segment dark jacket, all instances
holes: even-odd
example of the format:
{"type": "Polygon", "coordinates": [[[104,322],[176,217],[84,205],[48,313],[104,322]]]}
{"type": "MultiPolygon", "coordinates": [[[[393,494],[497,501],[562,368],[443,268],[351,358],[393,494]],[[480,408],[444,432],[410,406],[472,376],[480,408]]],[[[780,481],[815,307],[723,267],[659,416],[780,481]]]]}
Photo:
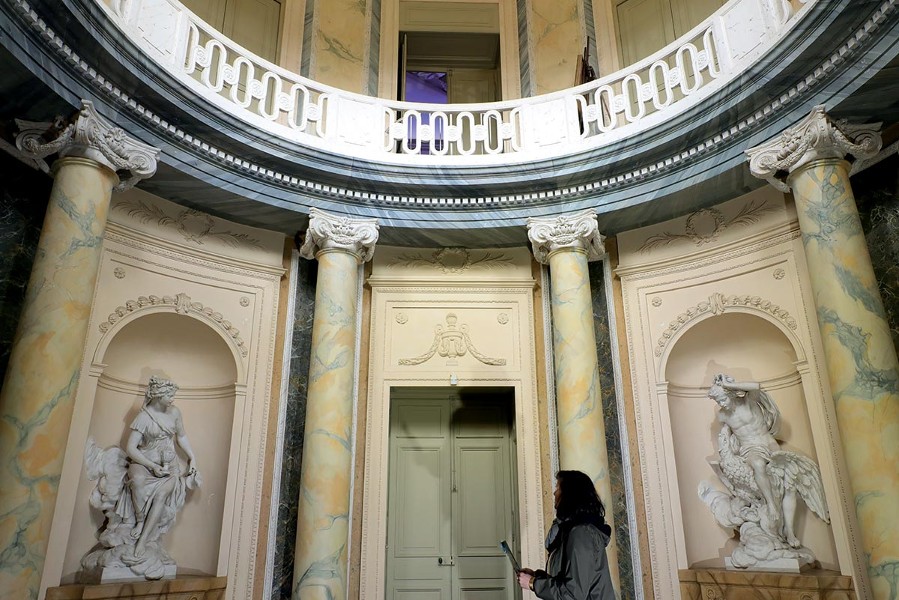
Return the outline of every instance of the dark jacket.
{"type": "Polygon", "coordinates": [[[534,593],[543,600],[615,600],[605,548],[611,537],[596,524],[589,522],[560,523],[558,533],[549,545],[550,554],[548,558],[546,572],[539,572],[534,582],[534,593]]]}

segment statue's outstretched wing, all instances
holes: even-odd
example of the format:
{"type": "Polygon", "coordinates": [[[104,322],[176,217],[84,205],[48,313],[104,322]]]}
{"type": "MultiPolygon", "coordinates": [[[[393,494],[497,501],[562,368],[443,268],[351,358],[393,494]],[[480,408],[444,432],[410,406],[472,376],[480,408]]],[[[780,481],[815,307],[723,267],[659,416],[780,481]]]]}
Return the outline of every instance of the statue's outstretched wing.
{"type": "Polygon", "coordinates": [[[124,451],[115,446],[105,449],[98,447],[91,436],[86,442],[85,453],[85,463],[88,479],[98,483],[91,494],[90,504],[94,507],[105,512],[115,507],[116,503],[121,495],[124,487],[128,464],[127,457],[124,451]]]}
{"type": "Polygon", "coordinates": [[[767,471],[773,478],[783,482],[784,490],[796,490],[811,510],[824,521],[829,523],[829,513],[825,497],[819,468],[816,463],[809,458],[797,453],[786,451],[773,452],[767,471]]]}

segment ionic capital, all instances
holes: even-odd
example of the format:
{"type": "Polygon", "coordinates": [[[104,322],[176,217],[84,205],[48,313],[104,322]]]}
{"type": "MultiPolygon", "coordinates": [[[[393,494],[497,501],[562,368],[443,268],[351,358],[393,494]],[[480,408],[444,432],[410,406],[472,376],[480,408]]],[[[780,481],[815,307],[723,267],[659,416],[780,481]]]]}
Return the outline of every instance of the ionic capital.
{"type": "Polygon", "coordinates": [[[823,104],[815,107],[807,117],[772,140],[745,151],[750,160],[750,171],[755,176],[766,180],[781,191],[789,191],[789,187],[785,182],[786,175],[816,160],[825,159],[844,159],[848,154],[858,159],[871,158],[879,152],[882,142],[879,131],[882,123],[853,125],[843,120],[835,122],[826,114],[823,104]]]}
{"type": "Polygon", "coordinates": [[[527,222],[528,234],[536,260],[542,264],[547,264],[549,256],[553,252],[564,249],[582,250],[586,252],[588,261],[600,260],[604,255],[603,237],[598,230],[598,224],[596,214],[592,211],[588,210],[580,213],[547,217],[530,217],[527,222]]]}
{"type": "Polygon", "coordinates": [[[21,152],[37,161],[44,171],[49,172],[49,164],[43,159],[58,152],[59,157],[79,157],[89,159],[106,167],[120,175],[120,183],[114,188],[117,192],[129,189],[141,180],[152,176],[156,172],[159,149],[132,138],[121,129],[112,125],[98,114],[90,101],[83,100],[81,109],[72,121],[59,118],[53,123],[41,123],[16,120],[19,132],[16,138],[16,146],[21,152]]]}
{"type": "Polygon", "coordinates": [[[312,259],[321,251],[335,249],[342,250],[355,255],[360,262],[366,262],[372,258],[378,238],[378,226],[377,219],[354,219],[330,215],[313,207],[310,211],[309,226],[300,250],[301,257],[312,259]]]}

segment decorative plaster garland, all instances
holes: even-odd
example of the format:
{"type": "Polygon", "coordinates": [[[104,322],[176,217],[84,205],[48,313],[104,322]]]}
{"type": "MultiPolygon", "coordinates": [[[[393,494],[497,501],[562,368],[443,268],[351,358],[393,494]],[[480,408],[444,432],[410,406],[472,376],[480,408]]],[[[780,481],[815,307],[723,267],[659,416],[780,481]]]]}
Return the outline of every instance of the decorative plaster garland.
{"type": "Polygon", "coordinates": [[[179,293],[174,296],[141,296],[134,300],[129,300],[122,306],[117,307],[114,312],[110,314],[104,322],[99,325],[99,330],[105,334],[119,321],[127,315],[151,308],[158,307],[167,307],[172,309],[178,314],[186,315],[193,314],[201,317],[223,331],[227,336],[233,340],[243,358],[248,357],[248,350],[238,330],[217,311],[198,302],[193,302],[187,294],[179,293]]]}
{"type": "Polygon", "coordinates": [[[726,296],[720,293],[711,294],[708,300],[701,302],[678,315],[669,325],[659,338],[654,353],[657,357],[661,356],[667,346],[673,338],[676,332],[689,322],[704,314],[718,315],[733,307],[748,307],[768,313],[781,321],[791,330],[796,330],[798,325],[795,319],[788,312],[777,305],[758,296],[740,295],[726,296]]]}

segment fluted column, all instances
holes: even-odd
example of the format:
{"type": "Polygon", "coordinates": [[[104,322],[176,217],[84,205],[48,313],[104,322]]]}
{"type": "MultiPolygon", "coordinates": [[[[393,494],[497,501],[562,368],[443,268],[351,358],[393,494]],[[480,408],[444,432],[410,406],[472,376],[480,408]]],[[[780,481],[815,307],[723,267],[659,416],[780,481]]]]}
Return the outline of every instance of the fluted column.
{"type": "Polygon", "coordinates": [[[749,150],[751,172],[783,189],[792,189],[807,260],[832,392],[871,581],[875,599],[894,600],[899,577],[899,397],[899,366],[848,176],[847,153],[860,159],[874,156],[880,148],[879,124],[860,126],[832,122],[820,105],[805,119],[770,142],[749,150]],[[777,178],[787,172],[786,186],[777,178]]]}
{"type": "Polygon", "coordinates": [[[347,552],[352,456],[352,435],[357,296],[358,292],[358,266],[371,258],[378,235],[377,220],[338,218],[311,208],[309,228],[300,252],[303,258],[319,260],[316,288],[299,504],[293,591],[294,600],[346,600],[347,552]]]}
{"type": "MultiPolygon", "coordinates": [[[[579,470],[591,477],[606,508],[606,521],[614,527],[612,498],[593,318],[593,309],[587,262],[600,259],[605,254],[595,215],[591,210],[582,213],[548,218],[528,218],[528,233],[536,259],[550,268],[554,366],[556,393],[560,466],[563,470],[579,470]]],[[[619,590],[617,546],[614,536],[607,552],[614,585],[619,590]]]]}
{"type": "Polygon", "coordinates": [[[69,125],[61,121],[48,132],[48,124],[18,122],[21,131],[16,141],[20,151],[41,161],[49,155],[59,153],[51,169],[54,181],[0,400],[0,592],[0,599],[17,600],[37,598],[78,380],[111,193],[120,184],[117,170],[131,173],[126,186],[155,173],[158,150],[129,137],[100,118],[88,101],[69,125]]]}

